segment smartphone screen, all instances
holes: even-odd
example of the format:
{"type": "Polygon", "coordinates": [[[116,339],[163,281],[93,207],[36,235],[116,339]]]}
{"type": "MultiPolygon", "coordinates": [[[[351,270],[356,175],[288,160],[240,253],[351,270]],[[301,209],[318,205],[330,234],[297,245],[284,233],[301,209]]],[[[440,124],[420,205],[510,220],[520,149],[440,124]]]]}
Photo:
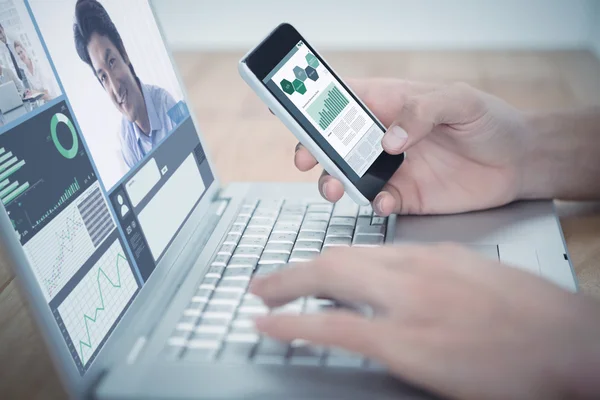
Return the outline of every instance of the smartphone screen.
{"type": "Polygon", "coordinates": [[[301,39],[264,78],[263,82],[269,90],[293,116],[338,166],[352,181],[360,179],[369,169],[382,152],[381,141],[384,131],[381,125],[373,119],[336,78],[333,74],[301,39]]]}

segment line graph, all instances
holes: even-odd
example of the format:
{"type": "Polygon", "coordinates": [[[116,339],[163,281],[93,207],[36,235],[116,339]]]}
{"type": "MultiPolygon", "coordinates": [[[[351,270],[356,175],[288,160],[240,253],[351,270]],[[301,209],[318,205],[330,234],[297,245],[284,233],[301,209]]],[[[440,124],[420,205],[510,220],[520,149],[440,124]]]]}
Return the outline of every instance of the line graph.
{"type": "Polygon", "coordinates": [[[138,287],[120,242],[116,240],[65,299],[58,309],[81,361],[83,366],[87,364],[134,294],[138,287]]]}
{"type": "MultiPolygon", "coordinates": [[[[100,185],[96,183],[91,186],[74,202],[68,206],[25,244],[24,248],[47,300],[50,301],[68,282],[81,267],[92,255],[97,247],[101,242],[94,242],[85,224],[79,204],[85,201],[100,185]]],[[[104,213],[110,217],[109,211],[105,208],[104,213]]]]}

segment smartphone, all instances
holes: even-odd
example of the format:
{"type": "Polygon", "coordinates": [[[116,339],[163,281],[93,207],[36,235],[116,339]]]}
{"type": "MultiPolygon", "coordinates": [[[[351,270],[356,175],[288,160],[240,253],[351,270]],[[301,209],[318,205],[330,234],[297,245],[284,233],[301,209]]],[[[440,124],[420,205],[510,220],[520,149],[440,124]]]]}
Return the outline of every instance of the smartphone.
{"type": "Polygon", "coordinates": [[[381,143],[385,128],[302,35],[291,24],[283,23],[275,28],[266,38],[241,59],[238,66],[240,75],[259,97],[313,155],[328,173],[343,183],[346,192],[357,204],[366,205],[371,203],[387,181],[403,162],[405,154],[391,155],[383,151],[381,143]]]}

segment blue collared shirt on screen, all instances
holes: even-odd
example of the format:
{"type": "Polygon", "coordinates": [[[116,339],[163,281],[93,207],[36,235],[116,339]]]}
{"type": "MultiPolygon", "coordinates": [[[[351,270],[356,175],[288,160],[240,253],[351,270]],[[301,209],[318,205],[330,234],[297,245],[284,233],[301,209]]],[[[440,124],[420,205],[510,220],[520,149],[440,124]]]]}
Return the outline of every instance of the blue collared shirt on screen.
{"type": "Polygon", "coordinates": [[[141,86],[151,128],[149,134],[143,133],[135,122],[130,122],[127,118],[123,117],[121,124],[120,138],[123,158],[130,169],[140,161],[175,128],[176,124],[168,115],[168,111],[176,105],[175,99],[164,89],[156,86],[141,83],[141,86]]]}

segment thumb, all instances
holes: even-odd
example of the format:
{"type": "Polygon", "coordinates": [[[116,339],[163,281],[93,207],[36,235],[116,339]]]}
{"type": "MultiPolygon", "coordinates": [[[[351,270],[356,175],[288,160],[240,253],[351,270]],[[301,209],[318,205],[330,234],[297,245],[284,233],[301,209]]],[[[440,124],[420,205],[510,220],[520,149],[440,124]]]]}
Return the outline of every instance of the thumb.
{"type": "Polygon", "coordinates": [[[405,102],[398,116],[385,133],[382,140],[382,146],[388,154],[400,154],[417,143],[433,131],[436,126],[443,124],[465,124],[478,118],[484,107],[483,97],[479,96],[476,90],[465,84],[460,83],[451,85],[431,92],[408,98],[405,102]]]}

